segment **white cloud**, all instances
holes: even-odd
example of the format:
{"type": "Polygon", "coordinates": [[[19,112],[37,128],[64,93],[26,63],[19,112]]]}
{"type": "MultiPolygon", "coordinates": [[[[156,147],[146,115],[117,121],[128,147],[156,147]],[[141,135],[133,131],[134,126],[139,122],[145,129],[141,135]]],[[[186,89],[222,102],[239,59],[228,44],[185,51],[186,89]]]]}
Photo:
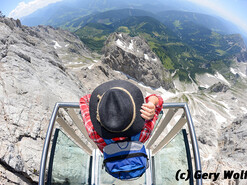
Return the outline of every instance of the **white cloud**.
{"type": "Polygon", "coordinates": [[[58,2],[63,0],[34,0],[27,3],[23,2],[20,2],[16,8],[9,13],[8,17],[16,18],[20,18],[28,15],[34,12],[39,9],[44,7],[52,3],[58,2]]]}
{"type": "Polygon", "coordinates": [[[232,22],[241,28],[246,32],[247,32],[247,25],[246,21],[241,19],[237,16],[231,11],[230,11],[222,6],[221,2],[216,0],[217,1],[207,0],[189,0],[187,1],[192,2],[200,5],[206,7],[215,11],[221,16],[227,20],[232,22]]]}

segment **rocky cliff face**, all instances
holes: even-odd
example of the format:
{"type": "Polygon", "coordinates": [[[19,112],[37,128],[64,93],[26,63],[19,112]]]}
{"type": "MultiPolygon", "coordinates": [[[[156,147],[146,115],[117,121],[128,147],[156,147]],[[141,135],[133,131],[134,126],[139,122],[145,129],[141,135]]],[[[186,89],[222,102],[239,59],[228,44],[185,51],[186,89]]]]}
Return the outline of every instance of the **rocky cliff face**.
{"type": "Polygon", "coordinates": [[[4,19],[0,18],[0,46],[1,50],[0,61],[0,144],[0,180],[1,184],[31,184],[38,181],[39,165],[42,148],[49,120],[55,103],[62,101],[79,101],[80,96],[85,93],[84,87],[71,75],[65,71],[65,66],[56,49],[56,42],[61,42],[71,45],[67,48],[80,48],[75,50],[80,53],[88,52],[83,49],[82,45],[75,43],[76,38],[68,32],[42,27],[31,28],[22,26],[20,22],[12,19],[4,19]]]}
{"type": "Polygon", "coordinates": [[[110,35],[107,40],[103,49],[104,56],[102,58],[102,62],[109,65],[112,69],[124,72],[124,73],[149,86],[157,88],[161,86],[166,89],[170,89],[174,87],[169,72],[165,71],[159,59],[151,50],[147,43],[142,39],[138,37],[131,37],[126,34],[120,33],[115,33],[110,35]]]}
{"type": "MultiPolygon", "coordinates": [[[[132,38],[124,34],[116,33],[110,36],[103,51],[103,55],[92,54],[77,37],[66,31],[43,26],[31,27],[22,26],[20,22],[12,19],[0,18],[0,46],[1,50],[0,59],[0,175],[0,184],[36,184],[38,180],[40,158],[44,140],[51,113],[56,102],[78,102],[80,97],[84,94],[90,92],[101,83],[114,79],[122,79],[131,81],[140,87],[144,93],[156,93],[161,94],[166,102],[187,102],[190,108],[196,132],[198,138],[203,169],[206,172],[217,172],[228,169],[242,170],[246,168],[247,164],[243,162],[246,155],[245,145],[246,137],[246,108],[247,66],[245,62],[238,62],[230,69],[232,74],[238,77],[236,82],[226,79],[218,72],[214,75],[208,74],[198,75],[195,82],[188,84],[175,79],[171,82],[169,73],[163,70],[161,62],[142,39],[137,37],[132,38]],[[200,86],[208,90],[200,90],[200,86]],[[173,88],[173,91],[164,90],[173,88]]],[[[240,184],[246,182],[231,182],[220,179],[213,184],[231,183],[240,184]]],[[[211,180],[206,180],[204,184],[212,184],[211,180]]]]}
{"type": "Polygon", "coordinates": [[[219,142],[221,146],[221,151],[225,160],[231,163],[232,163],[232,161],[236,160],[240,162],[245,165],[247,164],[246,158],[247,138],[247,114],[246,114],[241,117],[234,120],[231,125],[230,125],[222,130],[222,134],[220,138],[219,137],[219,142]]]}
{"type": "MultiPolygon", "coordinates": [[[[247,132],[247,116],[245,113],[244,115],[238,118],[237,118],[230,124],[226,127],[222,129],[220,133],[220,137],[218,138],[218,142],[220,157],[219,155],[217,160],[221,162],[217,165],[217,171],[223,174],[225,169],[226,170],[234,170],[234,173],[241,173],[241,169],[245,171],[247,164],[246,158],[247,132]]],[[[222,178],[218,180],[218,184],[224,184],[222,183],[228,184],[231,182],[234,184],[240,185],[244,185],[247,183],[247,179],[235,179],[237,180],[232,179],[231,181],[222,178]]]]}
{"type": "Polygon", "coordinates": [[[214,84],[207,89],[211,92],[227,92],[225,91],[229,90],[229,86],[220,82],[219,82],[215,84],[214,84]]]}
{"type": "Polygon", "coordinates": [[[247,183],[244,179],[240,180],[228,179],[223,179],[224,170],[233,170],[239,173],[244,169],[246,169],[247,164],[243,158],[244,154],[246,157],[246,151],[243,149],[246,137],[244,133],[244,130],[246,126],[245,117],[246,112],[247,114],[246,103],[247,100],[245,95],[247,92],[246,84],[247,77],[245,72],[246,66],[238,63],[235,67],[230,69],[234,74],[238,76],[238,83],[225,78],[218,72],[214,75],[209,74],[199,75],[198,74],[196,83],[187,84],[174,80],[176,91],[178,92],[166,101],[172,101],[176,102],[187,101],[193,118],[200,151],[203,172],[217,172],[221,174],[218,180],[215,182],[209,179],[203,180],[204,184],[221,184],[225,185],[230,184],[239,184],[243,185],[247,183]],[[205,90],[198,90],[198,87],[205,87],[205,90]]]}

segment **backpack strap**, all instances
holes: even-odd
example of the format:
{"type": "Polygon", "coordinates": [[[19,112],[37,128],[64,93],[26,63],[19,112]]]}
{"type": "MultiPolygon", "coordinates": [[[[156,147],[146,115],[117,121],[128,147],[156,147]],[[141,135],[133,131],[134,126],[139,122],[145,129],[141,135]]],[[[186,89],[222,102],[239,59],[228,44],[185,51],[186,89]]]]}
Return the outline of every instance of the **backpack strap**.
{"type": "Polygon", "coordinates": [[[133,141],[139,141],[139,140],[141,133],[140,131],[137,135],[131,136],[130,140],[133,141]]]}
{"type": "MultiPolygon", "coordinates": [[[[130,137],[130,141],[139,141],[140,136],[141,132],[136,135],[130,137]]],[[[111,139],[107,139],[103,138],[103,139],[107,145],[112,144],[110,143],[114,143],[116,142],[111,139]]]]}
{"type": "Polygon", "coordinates": [[[107,139],[103,138],[103,139],[108,146],[110,144],[113,143],[115,142],[111,139],[107,139]]]}
{"type": "Polygon", "coordinates": [[[142,152],[138,153],[133,153],[124,155],[116,156],[105,159],[104,159],[103,163],[105,166],[105,163],[114,161],[119,160],[127,159],[128,158],[139,157],[144,156],[142,157],[148,158],[148,157],[145,153],[141,153],[142,152]]]}

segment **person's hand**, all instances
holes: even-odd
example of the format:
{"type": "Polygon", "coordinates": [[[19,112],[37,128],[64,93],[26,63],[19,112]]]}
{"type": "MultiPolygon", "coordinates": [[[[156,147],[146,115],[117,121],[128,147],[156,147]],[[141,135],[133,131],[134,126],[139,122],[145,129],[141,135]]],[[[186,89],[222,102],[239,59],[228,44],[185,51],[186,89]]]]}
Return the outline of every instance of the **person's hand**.
{"type": "Polygon", "coordinates": [[[148,103],[144,103],[141,108],[140,113],[141,111],[141,117],[145,119],[145,120],[149,120],[153,119],[153,118],[155,114],[155,104],[150,101],[148,103]]]}

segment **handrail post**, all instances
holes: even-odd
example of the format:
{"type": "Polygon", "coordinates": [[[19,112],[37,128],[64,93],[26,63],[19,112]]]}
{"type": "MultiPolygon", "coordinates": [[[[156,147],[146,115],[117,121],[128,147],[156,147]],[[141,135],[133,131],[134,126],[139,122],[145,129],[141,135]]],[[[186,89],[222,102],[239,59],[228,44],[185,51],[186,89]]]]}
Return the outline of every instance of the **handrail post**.
{"type": "Polygon", "coordinates": [[[47,159],[49,148],[50,143],[52,135],[53,128],[56,120],[57,115],[59,108],[68,108],[66,107],[73,108],[79,108],[79,103],[56,103],[53,110],[51,118],[49,123],[45,140],[43,147],[42,155],[41,160],[40,166],[39,181],[39,185],[44,185],[45,183],[45,172],[47,161],[47,159]]]}
{"type": "MultiPolygon", "coordinates": [[[[192,144],[193,151],[195,164],[196,171],[201,171],[201,164],[199,150],[198,144],[196,138],[196,136],[193,123],[189,109],[187,103],[185,103],[184,108],[185,114],[186,112],[187,121],[190,133],[192,144]]],[[[197,180],[196,178],[196,184],[198,185],[202,185],[202,178],[198,178],[197,180]]]]}
{"type": "Polygon", "coordinates": [[[54,125],[54,124],[56,120],[57,113],[59,109],[59,103],[56,103],[55,107],[54,107],[53,111],[49,124],[47,131],[47,132],[46,136],[42,153],[40,168],[39,181],[39,185],[44,185],[45,183],[45,172],[47,160],[48,151],[52,134],[53,129],[54,125]]]}
{"type": "MultiPolygon", "coordinates": [[[[187,119],[187,122],[189,129],[191,139],[193,154],[194,154],[195,170],[197,171],[201,171],[201,164],[199,150],[198,144],[196,138],[196,136],[193,123],[189,109],[187,103],[164,103],[163,105],[163,109],[169,108],[167,109],[174,108],[183,108],[187,119]]],[[[198,178],[200,179],[196,179],[196,185],[202,185],[202,178],[198,178]]]]}

